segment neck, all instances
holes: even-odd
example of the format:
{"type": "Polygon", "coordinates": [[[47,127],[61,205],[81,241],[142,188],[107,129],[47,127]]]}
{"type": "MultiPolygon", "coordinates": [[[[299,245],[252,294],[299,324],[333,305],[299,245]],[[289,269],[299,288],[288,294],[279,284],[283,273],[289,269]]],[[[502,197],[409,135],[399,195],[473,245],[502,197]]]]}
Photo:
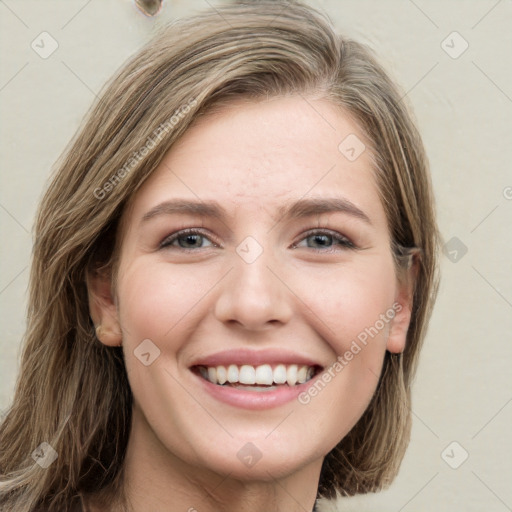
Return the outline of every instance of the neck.
{"type": "Polygon", "coordinates": [[[145,421],[137,421],[133,423],[125,459],[123,485],[127,506],[125,512],[145,512],[149,510],[173,510],[187,512],[256,512],[267,511],[308,512],[313,511],[316,497],[322,462],[322,457],[284,476],[275,477],[268,471],[265,476],[255,480],[239,479],[231,473],[227,474],[220,474],[211,469],[190,464],[177,457],[163,446],[145,421]]]}

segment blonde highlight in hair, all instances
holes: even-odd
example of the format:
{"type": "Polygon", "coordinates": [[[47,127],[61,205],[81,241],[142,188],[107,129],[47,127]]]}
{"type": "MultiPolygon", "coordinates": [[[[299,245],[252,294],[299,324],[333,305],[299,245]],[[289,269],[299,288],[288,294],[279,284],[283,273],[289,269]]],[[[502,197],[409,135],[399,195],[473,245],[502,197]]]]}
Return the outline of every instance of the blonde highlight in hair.
{"type": "Polygon", "coordinates": [[[370,141],[380,193],[387,217],[398,271],[413,258],[418,267],[411,322],[403,355],[386,354],[376,392],[366,412],[346,437],[325,458],[320,477],[319,495],[326,498],[375,491],[389,484],[396,475],[410,436],[410,391],[420,349],[436,295],[438,238],[427,160],[420,137],[401,94],[365,46],[339,36],[325,16],[301,2],[263,1],[221,6],[167,26],[119,70],[105,88],[62,157],[38,211],[30,282],[28,321],[14,400],[0,427],[0,504],[2,510],[63,512],[72,510],[84,495],[95,494],[122,503],[123,461],[130,431],[132,397],[121,348],[108,348],[97,340],[88,306],[86,278],[90,272],[108,271],[115,285],[119,222],[124,209],[167,152],[193,122],[238,98],[254,100],[287,95],[300,95],[326,98],[355,119],[370,141]],[[59,454],[49,470],[39,467],[30,455],[41,442],[48,442],[59,454]],[[158,141],[140,160],[134,156],[143,153],[144,141],[155,140],[158,130],[158,141]]]}

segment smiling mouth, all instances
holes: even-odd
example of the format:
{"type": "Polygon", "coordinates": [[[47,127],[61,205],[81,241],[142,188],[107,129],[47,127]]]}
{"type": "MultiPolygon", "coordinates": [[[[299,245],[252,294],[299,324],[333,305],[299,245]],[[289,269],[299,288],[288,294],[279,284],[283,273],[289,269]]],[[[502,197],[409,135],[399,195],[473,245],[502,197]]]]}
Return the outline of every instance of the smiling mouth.
{"type": "Polygon", "coordinates": [[[226,366],[207,366],[199,365],[192,367],[193,371],[204,379],[215,385],[232,387],[240,389],[253,390],[267,390],[276,388],[278,386],[284,386],[291,387],[306,383],[321,371],[321,367],[293,364],[280,364],[274,365],[266,364],[255,366],[246,364],[240,365],[231,364],[226,366]]]}

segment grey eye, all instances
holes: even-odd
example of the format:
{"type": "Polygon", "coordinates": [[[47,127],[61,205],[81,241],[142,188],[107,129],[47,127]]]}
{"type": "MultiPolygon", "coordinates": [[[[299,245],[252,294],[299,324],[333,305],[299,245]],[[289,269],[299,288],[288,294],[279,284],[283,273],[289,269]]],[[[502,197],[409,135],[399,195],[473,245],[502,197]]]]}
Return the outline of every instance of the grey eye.
{"type": "Polygon", "coordinates": [[[317,234],[307,237],[308,243],[308,247],[324,247],[331,246],[333,243],[333,238],[331,235],[323,234],[317,234]]]}
{"type": "Polygon", "coordinates": [[[176,238],[179,246],[185,248],[194,248],[201,247],[203,242],[206,239],[202,235],[196,234],[185,234],[187,235],[182,235],[176,238]]]}
{"type": "Polygon", "coordinates": [[[195,230],[186,230],[175,233],[171,235],[161,242],[160,248],[171,248],[194,249],[200,249],[205,247],[215,245],[203,233],[195,230]]]}
{"type": "Polygon", "coordinates": [[[349,240],[341,235],[333,232],[317,231],[309,232],[295,247],[306,247],[316,249],[329,249],[337,245],[343,248],[355,248],[354,244],[349,240]]]}

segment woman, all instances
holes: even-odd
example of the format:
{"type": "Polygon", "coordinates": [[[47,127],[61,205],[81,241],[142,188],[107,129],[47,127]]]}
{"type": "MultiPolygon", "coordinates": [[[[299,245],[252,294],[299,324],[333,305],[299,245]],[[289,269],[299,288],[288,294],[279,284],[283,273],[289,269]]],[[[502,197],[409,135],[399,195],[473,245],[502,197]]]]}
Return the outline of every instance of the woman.
{"type": "Polygon", "coordinates": [[[427,161],[420,137],[395,85],[364,46],[337,36],[327,18],[304,4],[271,1],[223,6],[167,27],[114,76],[64,155],[38,212],[30,290],[28,324],[15,399],[1,427],[0,506],[21,512],[83,510],[312,511],[317,499],[377,491],[395,477],[409,439],[411,382],[436,293],[438,237],[427,161]]]}

